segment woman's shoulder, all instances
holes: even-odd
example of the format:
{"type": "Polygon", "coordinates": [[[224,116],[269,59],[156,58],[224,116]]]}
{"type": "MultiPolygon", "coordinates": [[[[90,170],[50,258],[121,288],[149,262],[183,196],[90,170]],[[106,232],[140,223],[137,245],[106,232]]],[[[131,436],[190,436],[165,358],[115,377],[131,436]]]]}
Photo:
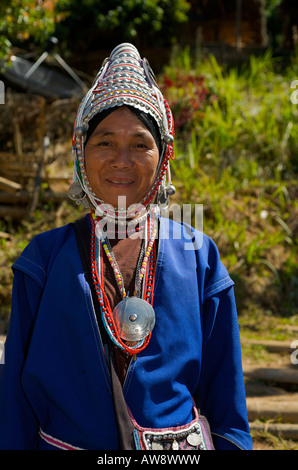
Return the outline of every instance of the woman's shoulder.
{"type": "Polygon", "coordinates": [[[162,236],[170,241],[171,249],[166,251],[171,251],[172,257],[177,260],[176,249],[185,254],[181,257],[184,264],[184,269],[188,269],[190,264],[195,267],[197,274],[203,282],[204,288],[204,297],[205,299],[235,284],[230,276],[226,267],[222,261],[220,253],[216,243],[212,238],[202,231],[197,229],[186,223],[174,221],[169,219],[164,219],[161,223],[162,231],[162,236]]]}
{"type": "Polygon", "coordinates": [[[68,224],[45,231],[38,234],[34,236],[25,249],[24,252],[33,251],[38,248],[41,251],[51,251],[56,244],[63,244],[73,232],[74,223],[68,223],[68,224]]]}
{"type": "Polygon", "coordinates": [[[13,270],[19,270],[32,277],[33,277],[42,285],[45,279],[49,264],[55,259],[57,255],[67,244],[70,238],[74,236],[74,223],[69,223],[63,226],[51,229],[36,235],[32,239],[15,262],[12,267],[13,270]]]}
{"type": "Polygon", "coordinates": [[[205,233],[203,231],[202,227],[195,227],[183,221],[178,221],[165,217],[161,217],[161,226],[160,237],[166,240],[177,240],[181,242],[176,245],[181,245],[181,248],[187,251],[196,251],[203,256],[213,255],[215,256],[219,256],[217,246],[213,239],[205,233]]]}

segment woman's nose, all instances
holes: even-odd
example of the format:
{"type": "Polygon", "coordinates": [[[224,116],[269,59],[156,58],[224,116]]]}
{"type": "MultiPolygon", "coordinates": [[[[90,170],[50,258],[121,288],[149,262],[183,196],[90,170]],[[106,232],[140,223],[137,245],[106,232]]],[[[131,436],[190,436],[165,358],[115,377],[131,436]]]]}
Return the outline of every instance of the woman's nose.
{"type": "Polygon", "coordinates": [[[133,162],[130,154],[129,149],[123,147],[118,149],[117,149],[115,153],[111,162],[111,165],[115,168],[120,168],[122,169],[131,167],[133,164],[133,162]]]}

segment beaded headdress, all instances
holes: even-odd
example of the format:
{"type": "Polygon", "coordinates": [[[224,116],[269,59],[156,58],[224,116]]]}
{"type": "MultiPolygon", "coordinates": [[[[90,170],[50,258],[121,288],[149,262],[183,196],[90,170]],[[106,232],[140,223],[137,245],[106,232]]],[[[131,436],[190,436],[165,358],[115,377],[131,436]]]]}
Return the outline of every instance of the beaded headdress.
{"type": "MultiPolygon", "coordinates": [[[[75,163],[73,182],[69,190],[69,197],[79,204],[95,208],[99,215],[108,214],[115,217],[121,218],[121,213],[115,212],[109,205],[109,208],[97,197],[89,183],[85,170],[84,147],[89,121],[97,114],[114,107],[126,105],[136,108],[150,115],[157,123],[160,133],[163,148],[160,156],[160,160],[155,180],[151,189],[138,206],[145,208],[157,198],[160,204],[165,204],[169,196],[175,192],[175,188],[171,183],[169,160],[174,158],[174,124],[172,114],[168,104],[164,98],[156,83],[154,75],[146,58],[141,59],[139,52],[132,44],[124,43],[116,47],[112,52],[109,58],[105,59],[94,81],[93,85],[82,100],[78,109],[74,125],[73,136],[73,151],[75,163]]],[[[138,213],[138,207],[133,207],[133,214],[138,213]]],[[[129,213],[125,211],[124,217],[130,217],[129,213]]]]}

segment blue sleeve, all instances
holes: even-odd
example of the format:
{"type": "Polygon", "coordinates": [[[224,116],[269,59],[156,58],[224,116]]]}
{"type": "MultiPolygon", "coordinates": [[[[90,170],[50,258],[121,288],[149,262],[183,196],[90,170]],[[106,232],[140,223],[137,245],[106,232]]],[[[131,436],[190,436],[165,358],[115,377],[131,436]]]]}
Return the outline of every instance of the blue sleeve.
{"type": "Polygon", "coordinates": [[[41,293],[40,285],[33,279],[16,269],[14,276],[11,315],[9,329],[5,345],[5,363],[0,366],[0,449],[5,450],[29,450],[34,449],[38,430],[38,424],[33,411],[23,391],[21,379],[23,365],[25,360],[26,350],[34,320],[35,313],[37,309],[41,293]]]}
{"type": "Polygon", "coordinates": [[[239,328],[233,287],[229,287],[218,292],[210,290],[210,294],[205,300],[203,306],[203,329],[204,333],[203,346],[203,358],[199,389],[200,390],[199,405],[209,422],[216,450],[241,449],[252,450],[252,441],[249,430],[246,405],[246,399],[242,366],[239,328]]]}

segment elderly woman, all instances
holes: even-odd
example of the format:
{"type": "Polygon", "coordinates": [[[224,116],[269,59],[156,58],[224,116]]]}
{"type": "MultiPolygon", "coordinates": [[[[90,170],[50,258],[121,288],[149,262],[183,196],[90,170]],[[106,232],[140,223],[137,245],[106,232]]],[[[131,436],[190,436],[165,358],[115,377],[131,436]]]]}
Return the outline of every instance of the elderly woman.
{"type": "Polygon", "coordinates": [[[120,44],[104,62],[92,87],[80,104],[74,125],[73,150],[75,161],[74,177],[69,196],[90,209],[88,215],[75,223],[42,234],[34,238],[14,264],[14,284],[10,325],[5,348],[5,365],[0,365],[0,449],[165,449],[251,449],[242,368],[238,325],[232,281],[220,260],[216,246],[209,238],[183,223],[178,223],[160,215],[174,189],[170,179],[169,162],[173,156],[174,125],[170,109],[157,86],[148,63],[131,44],[120,44]]]}

